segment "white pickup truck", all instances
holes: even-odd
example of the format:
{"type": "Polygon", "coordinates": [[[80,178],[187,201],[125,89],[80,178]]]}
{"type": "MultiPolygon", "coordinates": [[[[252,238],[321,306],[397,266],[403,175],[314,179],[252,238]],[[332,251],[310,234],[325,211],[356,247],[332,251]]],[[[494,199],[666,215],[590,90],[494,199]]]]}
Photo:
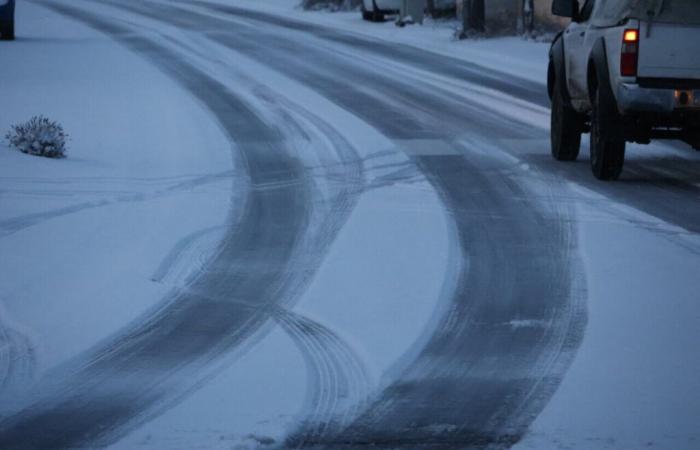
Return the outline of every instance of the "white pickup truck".
{"type": "Polygon", "coordinates": [[[679,139],[700,151],[700,0],[586,0],[581,6],[577,0],[553,0],[552,14],[573,19],[571,24],[555,38],[551,48],[548,72],[548,91],[552,102],[551,121],[551,147],[553,158],[562,161],[572,161],[578,157],[582,133],[590,131],[591,170],[598,179],[616,180],[622,172],[627,141],[647,144],[653,139],[679,139]]]}

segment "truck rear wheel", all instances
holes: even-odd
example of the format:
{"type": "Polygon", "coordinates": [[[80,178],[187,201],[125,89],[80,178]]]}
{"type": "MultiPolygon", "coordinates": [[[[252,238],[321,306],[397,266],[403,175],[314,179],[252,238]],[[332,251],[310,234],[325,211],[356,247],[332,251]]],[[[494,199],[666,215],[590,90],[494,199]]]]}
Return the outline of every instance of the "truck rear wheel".
{"type": "Polygon", "coordinates": [[[551,122],[550,134],[551,142],[551,153],[555,160],[562,161],[575,161],[579,154],[583,124],[583,120],[580,115],[567,104],[563,97],[559,79],[554,82],[554,91],[552,95],[551,122]]]}
{"type": "Polygon", "coordinates": [[[624,163],[626,144],[622,130],[622,120],[615,104],[611,101],[612,93],[605,95],[602,87],[596,91],[592,114],[590,140],[590,157],[592,171],[595,177],[601,180],[616,180],[621,174],[624,163]]]}

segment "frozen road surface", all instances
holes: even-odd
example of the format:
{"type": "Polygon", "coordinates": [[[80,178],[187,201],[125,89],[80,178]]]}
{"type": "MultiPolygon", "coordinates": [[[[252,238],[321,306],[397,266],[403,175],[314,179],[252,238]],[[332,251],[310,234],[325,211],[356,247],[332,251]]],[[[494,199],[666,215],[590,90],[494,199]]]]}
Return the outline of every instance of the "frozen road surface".
{"type": "Polygon", "coordinates": [[[623,449],[698,450],[700,439],[700,154],[680,144],[630,145],[626,168],[619,183],[596,182],[588,170],[587,143],[578,163],[556,163],[549,156],[549,104],[538,66],[546,62],[547,45],[515,40],[451,43],[456,55],[409,40],[388,25],[362,23],[358,14],[303,13],[286,0],[133,0],[36,0],[18,4],[18,40],[0,45],[0,132],[31,114],[46,113],[63,122],[74,139],[68,159],[48,162],[0,148],[0,449],[144,448],[163,449],[623,449]]]}

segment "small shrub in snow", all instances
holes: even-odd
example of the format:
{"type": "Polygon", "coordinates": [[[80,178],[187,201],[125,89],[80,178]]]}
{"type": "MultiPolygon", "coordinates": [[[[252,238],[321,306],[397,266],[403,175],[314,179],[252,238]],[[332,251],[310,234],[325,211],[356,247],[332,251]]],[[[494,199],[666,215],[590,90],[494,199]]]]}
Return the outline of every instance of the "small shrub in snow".
{"type": "Polygon", "coordinates": [[[65,156],[67,135],[60,124],[41,115],[32,117],[28,122],[13,126],[11,131],[5,136],[11,146],[16,148],[22,152],[28,154],[53,158],[60,158],[65,156]]]}

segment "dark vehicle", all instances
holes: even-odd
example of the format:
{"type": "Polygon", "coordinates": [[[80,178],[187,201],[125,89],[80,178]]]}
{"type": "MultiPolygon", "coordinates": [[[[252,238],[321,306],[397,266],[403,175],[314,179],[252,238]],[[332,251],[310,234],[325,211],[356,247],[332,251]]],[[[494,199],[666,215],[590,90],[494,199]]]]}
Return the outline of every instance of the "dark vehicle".
{"type": "Polygon", "coordinates": [[[14,20],[15,0],[0,0],[0,40],[13,40],[15,36],[14,29],[14,20]]]}

